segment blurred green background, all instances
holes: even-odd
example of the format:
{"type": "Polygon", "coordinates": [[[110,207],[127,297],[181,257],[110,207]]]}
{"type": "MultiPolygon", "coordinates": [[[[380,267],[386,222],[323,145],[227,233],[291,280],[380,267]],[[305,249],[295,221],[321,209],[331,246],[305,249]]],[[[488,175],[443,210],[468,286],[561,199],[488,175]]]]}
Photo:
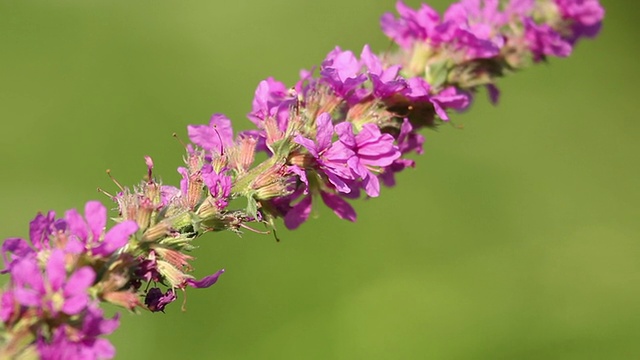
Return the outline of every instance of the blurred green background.
{"type": "MultiPolygon", "coordinates": [[[[600,39],[581,43],[569,59],[554,60],[500,81],[503,96],[498,107],[489,106],[483,94],[469,112],[453,118],[464,130],[448,126],[426,133],[425,155],[418,159],[418,167],[400,175],[398,187],[384,190],[380,198],[354,203],[360,216],[356,224],[340,221],[325,209],[296,232],[280,231],[281,244],[269,236],[212,234],[198,241],[196,272],[200,277],[225,266],[227,272],[212,289],[190,291],[185,314],[176,303],[164,314],[123,315],[121,327],[111,338],[123,359],[640,359],[640,124],[637,116],[640,50],[639,2],[603,0],[608,13],[600,39]]],[[[81,208],[88,199],[108,200],[96,192],[97,186],[116,191],[104,171],[109,168],[122,184],[135,184],[145,173],[143,155],[153,156],[157,173],[168,183],[177,183],[183,148],[170,136],[175,131],[186,140],[186,124],[207,122],[213,112],[222,112],[234,119],[237,130],[251,126],[246,117],[257,82],[269,75],[292,85],[300,69],[318,64],[335,45],[359,52],[365,42],[381,52],[389,45],[377,26],[380,14],[395,9],[392,1],[353,0],[297,1],[110,1],[84,0],[28,1],[4,0],[0,2],[0,98],[1,238],[28,235],[28,221],[39,211],[81,208]]],[[[430,1],[436,9],[444,11],[449,1],[430,1]]]]}

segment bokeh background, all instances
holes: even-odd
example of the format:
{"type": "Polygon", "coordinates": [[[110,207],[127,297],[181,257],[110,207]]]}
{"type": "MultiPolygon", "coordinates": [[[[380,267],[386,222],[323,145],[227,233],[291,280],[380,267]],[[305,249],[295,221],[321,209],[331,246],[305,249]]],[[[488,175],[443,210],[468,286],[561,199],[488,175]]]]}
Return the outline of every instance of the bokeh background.
{"type": "MultiPolygon", "coordinates": [[[[608,13],[600,39],[581,43],[569,59],[554,60],[500,81],[503,96],[498,107],[489,106],[482,95],[468,113],[453,117],[456,125],[426,132],[425,154],[418,159],[418,167],[400,175],[398,187],[384,190],[380,198],[354,203],[360,215],[357,224],[343,222],[324,209],[298,231],[280,231],[281,243],[260,235],[209,234],[198,241],[196,272],[200,277],[225,266],[227,273],[209,290],[190,291],[185,314],[177,302],[164,314],[123,314],[121,327],[111,338],[123,359],[640,359],[640,125],[638,111],[640,8],[639,2],[603,0],[608,13]]],[[[88,199],[106,199],[95,188],[116,189],[104,173],[107,168],[124,184],[136,184],[145,173],[143,155],[152,156],[165,183],[177,183],[183,148],[170,136],[175,131],[186,140],[186,124],[206,123],[213,112],[222,112],[233,118],[237,129],[249,128],[248,113],[256,84],[269,75],[292,85],[300,69],[318,64],[335,45],[359,52],[365,42],[381,52],[390,44],[377,27],[380,14],[394,9],[394,2],[365,0],[191,1],[4,0],[0,2],[0,200],[0,238],[28,235],[28,221],[39,211],[81,208],[88,199]]],[[[443,11],[450,1],[432,1],[434,7],[443,11]]]]}

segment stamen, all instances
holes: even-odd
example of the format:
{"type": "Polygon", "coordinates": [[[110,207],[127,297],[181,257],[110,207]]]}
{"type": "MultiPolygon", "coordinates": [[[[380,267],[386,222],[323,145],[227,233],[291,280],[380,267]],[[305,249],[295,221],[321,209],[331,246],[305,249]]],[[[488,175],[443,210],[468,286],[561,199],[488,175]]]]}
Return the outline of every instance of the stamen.
{"type": "Polygon", "coordinates": [[[125,190],[123,186],[111,175],[111,171],[112,170],[108,169],[106,171],[107,174],[110,178],[116,185],[121,191],[123,191],[125,190]]]}
{"type": "Polygon", "coordinates": [[[246,225],[243,223],[239,223],[238,226],[242,228],[253,232],[259,234],[263,235],[267,235],[271,233],[270,231],[262,231],[252,228],[247,225],[246,225]]]}
{"type": "Polygon", "coordinates": [[[182,140],[178,135],[178,134],[174,132],[172,135],[184,148],[188,150],[188,147],[182,140]]]}
{"type": "Polygon", "coordinates": [[[224,155],[224,147],[222,141],[221,135],[220,135],[218,130],[217,129],[217,125],[215,125],[214,124],[213,129],[218,137],[220,144],[220,148],[219,155],[222,156],[224,155]]]}
{"type": "Polygon", "coordinates": [[[99,187],[97,189],[98,192],[103,194],[107,196],[112,199],[113,199],[116,197],[112,195],[103,189],[99,187]]]}

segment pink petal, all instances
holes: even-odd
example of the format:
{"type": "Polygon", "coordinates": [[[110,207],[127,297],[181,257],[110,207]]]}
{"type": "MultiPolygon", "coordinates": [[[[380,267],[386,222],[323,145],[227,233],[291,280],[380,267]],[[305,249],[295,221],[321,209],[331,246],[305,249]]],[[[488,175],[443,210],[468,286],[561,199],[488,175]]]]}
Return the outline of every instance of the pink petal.
{"type": "Polygon", "coordinates": [[[93,242],[97,242],[99,240],[102,233],[106,225],[106,220],[107,212],[106,207],[97,201],[91,201],[86,204],[85,209],[85,217],[93,235],[93,242]]]}
{"type": "Polygon", "coordinates": [[[338,195],[325,192],[321,192],[321,196],[324,202],[328,207],[332,209],[335,214],[340,218],[354,222],[357,216],[355,211],[352,206],[338,195]]]}
{"type": "Polygon", "coordinates": [[[311,196],[307,196],[292,208],[289,211],[284,218],[284,223],[287,228],[292,230],[298,228],[301,224],[307,220],[311,212],[311,206],[312,200],[311,196]]]}
{"type": "Polygon", "coordinates": [[[56,291],[61,289],[66,279],[66,271],[65,266],[64,253],[60,250],[54,250],[50,255],[46,265],[46,272],[48,281],[51,286],[51,290],[56,291]]]}
{"type": "Polygon", "coordinates": [[[110,256],[113,252],[127,244],[130,236],[138,230],[138,226],[136,222],[132,220],[128,220],[116,225],[111,229],[106,234],[103,242],[97,247],[92,252],[105,256],[110,256]]]}

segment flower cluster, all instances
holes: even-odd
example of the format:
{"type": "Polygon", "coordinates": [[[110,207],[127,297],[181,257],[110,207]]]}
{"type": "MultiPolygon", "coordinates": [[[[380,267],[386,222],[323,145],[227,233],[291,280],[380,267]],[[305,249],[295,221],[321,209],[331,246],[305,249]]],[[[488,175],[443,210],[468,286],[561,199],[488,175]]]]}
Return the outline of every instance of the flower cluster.
{"type": "Polygon", "coordinates": [[[348,199],[380,196],[381,184],[395,186],[395,174],[416,164],[406,156],[412,153],[422,154],[424,138],[418,131],[449,120],[449,112],[467,110],[479,88],[486,88],[493,103],[498,101],[496,78],[552,56],[567,57],[579,39],[597,35],[605,12],[596,0],[463,0],[450,6],[442,16],[425,4],[415,11],[398,1],[398,17],[388,13],[381,18],[382,31],[399,46],[395,51],[376,56],[367,45],[359,55],[335,47],[317,69],[302,71],[300,80],[290,88],[270,77],[258,84],[249,117],[258,129],[234,134],[229,118],[221,114],[213,115],[208,125],[189,125],[184,167],[177,168],[182,178],[178,187],[163,185],[153,177],[153,161],[147,156],[147,177],[138,185],[128,189],[115,182],[120,190],[114,195],[106,194],[118,205],[116,224],[107,231],[107,209],[95,200],[87,203],[83,215],[72,209],[58,219],[53,212],[38,215],[30,224],[30,242],[19,238],[6,239],[1,249],[9,281],[0,298],[0,316],[4,329],[0,357],[37,356],[43,359],[90,359],[114,357],[114,348],[101,336],[113,332],[118,325],[118,316],[107,320],[98,306],[100,302],[109,302],[130,310],[163,311],[186,287],[205,288],[215,284],[224,269],[197,281],[190,273],[194,239],[213,231],[275,233],[276,219],[281,218],[288,229],[295,229],[307,220],[318,198],[340,218],[355,222],[356,214],[348,199]],[[255,165],[256,152],[266,152],[268,159],[255,165]],[[263,224],[268,231],[256,230],[250,223],[263,224]]]}
{"type": "Polygon", "coordinates": [[[600,29],[603,11],[597,0],[514,0],[504,3],[494,0],[463,0],[454,4],[442,16],[425,4],[415,11],[400,1],[396,4],[399,18],[390,13],[383,16],[381,22],[383,32],[398,44],[399,50],[378,56],[366,44],[359,56],[339,48],[332,50],[317,69],[302,72],[300,80],[291,88],[269,77],[256,88],[252,111],[247,116],[259,129],[239,134],[234,143],[229,121],[221,115],[214,115],[209,125],[191,126],[189,130],[190,141],[205,152],[202,157],[206,164],[216,163],[235,180],[233,194],[246,196],[249,204],[246,210],[247,217],[273,224],[272,219],[283,217],[286,228],[295,229],[309,217],[314,199],[321,199],[340,218],[354,221],[357,215],[346,199],[358,198],[363,191],[369,198],[380,195],[380,184],[395,185],[394,174],[416,164],[405,156],[411,153],[422,153],[423,136],[418,133],[421,128],[435,126],[440,122],[449,120],[448,112],[467,110],[479,88],[486,88],[493,102],[497,103],[499,92],[494,82],[501,76],[552,56],[567,57],[578,39],[595,36],[600,29]],[[246,159],[253,159],[253,151],[266,151],[271,159],[248,172],[246,162],[240,166],[232,157],[244,152],[246,159]],[[239,147],[248,142],[257,144],[252,146],[239,147]]]}

